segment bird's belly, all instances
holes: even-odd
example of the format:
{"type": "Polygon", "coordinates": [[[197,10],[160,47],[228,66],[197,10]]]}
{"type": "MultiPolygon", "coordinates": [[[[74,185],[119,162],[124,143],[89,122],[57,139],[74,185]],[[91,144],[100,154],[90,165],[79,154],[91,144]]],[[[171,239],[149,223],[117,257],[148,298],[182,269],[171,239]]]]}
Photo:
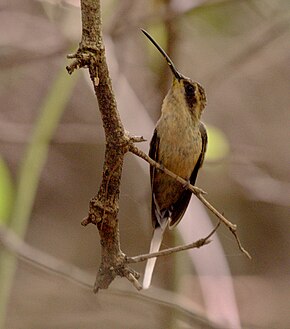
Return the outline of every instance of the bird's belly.
{"type": "MultiPolygon", "coordinates": [[[[185,130],[173,131],[172,130],[162,134],[160,138],[158,158],[160,164],[179,176],[187,180],[189,180],[200,155],[202,148],[202,141],[198,130],[196,133],[194,130],[186,128],[185,130]]],[[[160,208],[163,209],[167,209],[178,200],[181,194],[184,190],[184,186],[171,177],[158,170],[155,174],[154,194],[160,208]]]]}
{"type": "Polygon", "coordinates": [[[196,164],[200,155],[202,147],[202,143],[201,138],[199,132],[195,132],[191,129],[187,129],[182,131],[168,132],[162,135],[159,146],[159,160],[165,167],[173,172],[178,175],[187,180],[189,179],[196,164]]]}

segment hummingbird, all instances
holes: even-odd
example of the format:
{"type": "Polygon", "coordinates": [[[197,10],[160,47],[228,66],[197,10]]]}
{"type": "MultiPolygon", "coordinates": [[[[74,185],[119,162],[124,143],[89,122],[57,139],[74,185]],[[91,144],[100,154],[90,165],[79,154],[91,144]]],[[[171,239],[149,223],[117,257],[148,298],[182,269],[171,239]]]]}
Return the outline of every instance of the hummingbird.
{"type": "MultiPolygon", "coordinates": [[[[170,58],[166,53],[147,31],[141,29],[144,34],[154,45],[166,60],[173,75],[173,78],[171,86],[163,101],[161,109],[161,115],[156,125],[150,144],[149,156],[158,163],[184,179],[194,186],[198,172],[203,163],[207,146],[207,134],[205,125],[200,121],[201,115],[206,105],[206,97],[204,89],[200,84],[183,75],[178,71],[170,58]]],[[[173,229],[181,220],[188,206],[192,193],[182,184],[161,171],[151,166],[150,169],[150,175],[152,196],[151,203],[151,217],[153,228],[153,234],[150,247],[150,253],[157,252],[160,248],[164,233],[166,229],[173,229]]],[[[143,283],[143,289],[148,289],[150,286],[156,258],[151,258],[147,262],[144,274],[143,283]]]]}

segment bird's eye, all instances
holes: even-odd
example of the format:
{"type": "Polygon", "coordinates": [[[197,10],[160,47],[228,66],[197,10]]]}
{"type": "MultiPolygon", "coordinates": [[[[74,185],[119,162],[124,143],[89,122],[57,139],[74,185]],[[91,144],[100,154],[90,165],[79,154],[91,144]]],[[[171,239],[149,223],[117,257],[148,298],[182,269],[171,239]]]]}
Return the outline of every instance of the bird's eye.
{"type": "Polygon", "coordinates": [[[186,101],[190,108],[196,104],[195,87],[194,85],[187,81],[184,82],[185,93],[185,97],[186,101]]]}
{"type": "Polygon", "coordinates": [[[195,93],[195,87],[194,89],[193,85],[189,84],[186,84],[185,87],[185,89],[187,96],[193,96],[195,93]]]}

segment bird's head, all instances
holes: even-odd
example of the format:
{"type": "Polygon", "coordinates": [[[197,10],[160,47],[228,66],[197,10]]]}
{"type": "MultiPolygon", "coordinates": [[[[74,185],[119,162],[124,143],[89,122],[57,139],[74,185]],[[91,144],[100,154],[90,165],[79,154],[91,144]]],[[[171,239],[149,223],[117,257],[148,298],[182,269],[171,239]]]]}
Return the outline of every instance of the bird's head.
{"type": "Polygon", "coordinates": [[[183,104],[188,107],[189,110],[199,118],[202,112],[206,105],[206,97],[204,89],[200,84],[191,80],[190,78],[186,77],[179,72],[170,58],[157,42],[153,38],[147,31],[141,29],[146,36],[154,45],[159,51],[162,54],[170,68],[173,75],[173,82],[169,94],[174,98],[181,104],[183,104]]]}

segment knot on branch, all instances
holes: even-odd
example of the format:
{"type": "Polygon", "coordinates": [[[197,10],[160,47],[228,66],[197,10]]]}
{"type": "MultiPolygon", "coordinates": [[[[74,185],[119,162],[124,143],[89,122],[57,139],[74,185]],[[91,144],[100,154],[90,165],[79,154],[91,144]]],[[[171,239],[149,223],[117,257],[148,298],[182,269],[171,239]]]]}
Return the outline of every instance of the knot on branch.
{"type": "Polygon", "coordinates": [[[123,132],[125,131],[119,130],[121,131],[116,131],[116,137],[115,135],[113,139],[111,136],[108,136],[107,142],[106,145],[107,148],[112,149],[118,150],[120,153],[121,154],[127,154],[125,153],[129,152],[130,142],[130,136],[123,132]]]}
{"type": "Polygon", "coordinates": [[[134,142],[135,143],[145,142],[147,140],[142,136],[131,136],[128,131],[124,131],[120,130],[117,134],[118,138],[108,136],[107,145],[105,145],[109,148],[116,148],[120,150],[122,154],[125,154],[130,151],[131,146],[135,147],[134,146],[134,142]]]}
{"type": "Polygon", "coordinates": [[[95,225],[103,221],[106,215],[106,214],[110,214],[116,216],[118,212],[118,208],[114,203],[114,206],[105,201],[104,202],[98,199],[98,197],[95,197],[90,200],[88,216],[84,218],[81,222],[81,225],[85,226],[91,223],[95,225]]]}
{"type": "MultiPolygon", "coordinates": [[[[90,47],[82,46],[81,43],[76,53],[67,55],[68,60],[69,59],[74,59],[74,60],[70,65],[66,66],[66,68],[69,74],[72,74],[76,69],[83,68],[89,68],[90,70],[95,67],[98,60],[103,54],[104,50],[104,48],[100,47],[90,47]]],[[[95,81],[95,84],[98,85],[98,81],[95,81]]],[[[97,77],[97,75],[94,76],[97,77]]]]}
{"type": "Polygon", "coordinates": [[[117,256],[118,257],[114,257],[108,262],[102,262],[101,266],[100,266],[94,286],[94,292],[97,293],[99,289],[107,289],[112,281],[118,276],[127,278],[139,291],[142,287],[138,280],[140,278],[140,274],[131,268],[126,264],[126,256],[122,253],[117,256]]]}

